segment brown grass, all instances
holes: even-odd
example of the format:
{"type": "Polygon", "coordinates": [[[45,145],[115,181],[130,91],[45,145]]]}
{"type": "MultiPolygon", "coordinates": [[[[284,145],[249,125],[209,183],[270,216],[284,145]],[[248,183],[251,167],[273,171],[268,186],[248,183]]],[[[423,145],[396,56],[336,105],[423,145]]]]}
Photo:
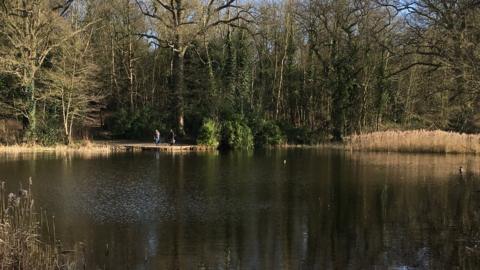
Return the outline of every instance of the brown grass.
{"type": "Polygon", "coordinates": [[[422,153],[451,153],[474,154],[480,154],[480,135],[472,135],[441,131],[414,130],[412,131],[391,131],[377,132],[350,136],[347,141],[347,146],[352,150],[386,152],[399,152],[422,153]]]}
{"type": "Polygon", "coordinates": [[[26,144],[14,145],[0,145],[0,153],[31,153],[44,152],[67,153],[76,153],[99,154],[106,154],[118,151],[122,151],[124,150],[112,144],[106,143],[98,143],[86,140],[83,140],[69,145],[59,144],[51,146],[33,145],[26,144]]]}
{"type": "Polygon", "coordinates": [[[48,227],[48,220],[42,215],[38,215],[34,210],[34,200],[31,193],[31,178],[27,189],[20,189],[18,193],[10,193],[7,195],[5,188],[5,182],[1,182],[0,193],[0,269],[78,269],[80,258],[79,253],[74,250],[66,250],[62,249],[60,242],[56,239],[54,226],[48,227]],[[41,237],[41,233],[43,228],[47,228],[48,237],[41,237]]]}

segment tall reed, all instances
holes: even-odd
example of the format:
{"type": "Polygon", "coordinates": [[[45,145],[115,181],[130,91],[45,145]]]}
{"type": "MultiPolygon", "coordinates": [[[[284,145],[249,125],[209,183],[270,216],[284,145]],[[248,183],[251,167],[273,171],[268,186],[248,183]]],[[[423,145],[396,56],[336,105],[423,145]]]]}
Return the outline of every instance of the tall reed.
{"type": "Polygon", "coordinates": [[[67,269],[79,269],[80,253],[73,250],[62,250],[60,242],[55,237],[54,226],[50,227],[47,218],[35,212],[31,189],[32,182],[30,178],[27,189],[21,189],[16,193],[11,193],[7,194],[5,182],[1,182],[0,191],[0,269],[67,269]],[[42,237],[41,235],[44,228],[48,228],[48,233],[47,237],[42,237]]]}
{"type": "Polygon", "coordinates": [[[455,153],[480,154],[480,135],[472,134],[464,134],[437,130],[433,131],[423,130],[415,130],[411,131],[392,131],[376,132],[358,135],[352,135],[348,140],[347,144],[350,149],[355,150],[371,151],[392,152],[441,153],[455,153]]]}

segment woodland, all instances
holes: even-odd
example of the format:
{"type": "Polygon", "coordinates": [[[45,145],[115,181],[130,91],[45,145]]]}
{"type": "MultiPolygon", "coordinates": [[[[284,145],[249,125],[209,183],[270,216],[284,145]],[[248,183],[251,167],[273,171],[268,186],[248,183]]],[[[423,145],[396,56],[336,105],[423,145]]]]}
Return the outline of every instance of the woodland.
{"type": "Polygon", "coordinates": [[[0,0],[0,118],[4,122],[0,137],[1,143],[70,143],[81,137],[105,139],[152,139],[154,130],[159,129],[163,136],[172,128],[181,141],[236,148],[281,144],[312,144],[327,141],[341,141],[348,136],[376,131],[422,129],[475,133],[479,130],[480,72],[480,2],[476,0],[170,0],[0,0]]]}

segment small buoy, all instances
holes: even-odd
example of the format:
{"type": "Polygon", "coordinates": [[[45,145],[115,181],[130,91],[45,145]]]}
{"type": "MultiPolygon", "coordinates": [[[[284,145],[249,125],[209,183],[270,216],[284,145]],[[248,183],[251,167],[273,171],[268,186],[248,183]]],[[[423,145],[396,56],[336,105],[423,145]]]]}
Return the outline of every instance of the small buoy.
{"type": "Polygon", "coordinates": [[[285,160],[283,160],[283,164],[286,164],[287,161],[285,160]]]}
{"type": "Polygon", "coordinates": [[[460,166],[459,169],[459,173],[462,175],[464,173],[464,169],[463,166],[460,166]]]}

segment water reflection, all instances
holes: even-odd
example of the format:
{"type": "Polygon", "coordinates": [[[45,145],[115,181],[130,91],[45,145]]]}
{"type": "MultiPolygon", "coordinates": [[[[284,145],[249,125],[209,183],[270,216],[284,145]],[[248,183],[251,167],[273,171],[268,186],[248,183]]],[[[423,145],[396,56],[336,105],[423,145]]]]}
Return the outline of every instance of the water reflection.
{"type": "Polygon", "coordinates": [[[115,154],[115,152],[107,151],[103,152],[99,151],[57,151],[51,150],[53,151],[24,152],[6,152],[0,153],[0,160],[5,161],[31,160],[42,159],[62,159],[71,160],[77,158],[88,159],[105,158],[115,154]]]}
{"type": "Polygon", "coordinates": [[[400,154],[372,154],[310,149],[306,150],[292,150],[251,153],[169,155],[156,153],[117,154],[89,159],[78,157],[69,158],[53,156],[31,159],[0,159],[0,179],[8,179],[11,187],[15,180],[33,177],[35,181],[35,195],[56,217],[61,237],[70,243],[84,241],[89,248],[87,260],[89,268],[126,269],[357,269],[387,268],[448,269],[454,268],[475,269],[480,265],[477,244],[479,240],[480,190],[478,159],[471,156],[414,155],[400,154]],[[462,176],[457,172],[460,165],[467,167],[467,172],[462,176]]]}

